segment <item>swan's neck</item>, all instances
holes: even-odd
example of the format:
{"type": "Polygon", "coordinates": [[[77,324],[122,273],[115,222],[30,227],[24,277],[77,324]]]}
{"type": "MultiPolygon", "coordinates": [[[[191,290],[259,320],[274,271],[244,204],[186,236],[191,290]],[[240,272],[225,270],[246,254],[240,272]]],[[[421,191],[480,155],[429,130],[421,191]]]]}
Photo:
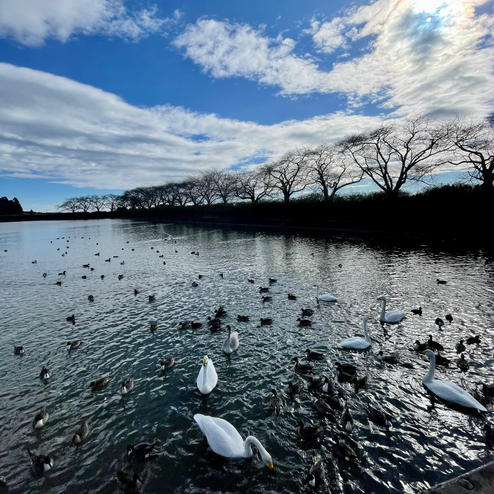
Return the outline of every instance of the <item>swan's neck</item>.
{"type": "Polygon", "coordinates": [[[205,387],[207,383],[206,380],[207,368],[208,370],[209,363],[204,367],[203,376],[203,384],[205,387]]]}
{"type": "Polygon", "coordinates": [[[384,297],[382,300],[382,306],[380,318],[382,320],[386,319],[385,318],[386,308],[386,300],[384,297]]]}
{"type": "Polygon", "coordinates": [[[367,327],[367,320],[364,319],[363,324],[364,329],[365,339],[370,342],[371,341],[370,338],[367,327]]]}
{"type": "Polygon", "coordinates": [[[316,296],[319,297],[319,286],[316,286],[316,296]]]}
{"type": "Polygon", "coordinates": [[[253,452],[252,447],[253,446],[258,450],[261,457],[264,461],[269,455],[268,453],[261,443],[256,437],[252,436],[248,436],[244,443],[245,453],[245,457],[249,457],[253,456],[253,452]]]}
{"type": "Polygon", "coordinates": [[[423,379],[423,383],[430,382],[432,381],[434,377],[435,367],[435,354],[432,354],[430,357],[430,365],[429,370],[425,377],[423,379]]]}

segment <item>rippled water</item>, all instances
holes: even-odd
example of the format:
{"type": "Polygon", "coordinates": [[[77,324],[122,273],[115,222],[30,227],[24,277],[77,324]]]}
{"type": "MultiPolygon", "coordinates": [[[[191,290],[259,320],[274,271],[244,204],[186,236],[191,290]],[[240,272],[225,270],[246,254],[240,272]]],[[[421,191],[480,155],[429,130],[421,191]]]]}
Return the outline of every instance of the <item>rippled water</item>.
{"type": "Polygon", "coordinates": [[[409,348],[417,338],[424,342],[430,333],[447,348],[443,355],[456,359],[454,346],[460,338],[480,333],[481,345],[467,348],[470,370],[463,376],[454,365],[437,373],[471,389],[493,378],[493,263],[481,250],[460,254],[417,248],[411,250],[357,240],[347,241],[118,220],[0,223],[0,278],[2,282],[0,348],[0,475],[5,475],[11,492],[34,493],[118,492],[114,471],[125,466],[126,444],[158,439],[163,443],[161,456],[137,468],[144,480],[143,492],[206,493],[210,492],[297,493],[306,490],[305,477],[316,453],[336,468],[340,484],[333,486],[333,492],[358,493],[412,493],[493,458],[484,441],[482,429],[484,419],[452,410],[439,403],[430,411],[431,401],[420,382],[429,364],[409,348]],[[317,373],[332,376],[334,361],[356,362],[362,375],[369,373],[369,388],[356,394],[347,384],[348,402],[356,423],[352,436],[361,446],[361,464],[355,471],[331,458],[331,447],[340,425],[322,419],[312,411],[313,396],[306,392],[276,417],[269,406],[269,389],[285,390],[287,382],[296,378],[290,358],[302,355],[307,347],[325,352],[328,362],[316,362],[317,373]],[[223,417],[235,425],[242,435],[255,434],[274,458],[275,471],[266,470],[258,458],[228,461],[212,453],[192,417],[197,412],[223,417]],[[229,358],[221,352],[225,333],[211,334],[206,326],[199,330],[179,331],[180,320],[205,321],[220,304],[229,311],[225,321],[240,332],[240,349],[229,358]],[[360,320],[369,314],[373,348],[366,354],[343,353],[333,347],[341,338],[361,333],[360,320]],[[422,305],[423,317],[410,314],[400,325],[383,327],[379,324],[377,295],[388,295],[390,309],[407,311],[422,305]],[[213,359],[220,381],[210,396],[201,397],[194,385],[204,354],[213,359]],[[377,401],[396,418],[389,434],[369,422],[362,405],[377,401]],[[320,447],[302,444],[294,428],[298,419],[326,426],[320,447]],[[55,469],[39,479],[31,475],[26,447],[54,456],[55,469]],[[73,447],[69,440],[83,418],[90,417],[91,434],[81,446],[73,447]],[[339,297],[338,304],[315,305],[315,284],[339,297]],[[39,407],[46,406],[50,416],[47,426],[34,432],[30,423],[39,407]],[[112,375],[112,382],[102,392],[91,394],[88,382],[105,374],[112,375]],[[382,366],[375,358],[380,347],[387,353],[396,352],[402,365],[382,366]],[[297,327],[301,306],[315,309],[312,328],[297,327]],[[132,374],[137,387],[125,399],[119,395],[119,381],[132,374]],[[262,304],[258,286],[267,286],[269,276],[279,279],[271,288],[273,302],[262,304]],[[156,363],[168,355],[177,356],[177,365],[162,377],[156,363]],[[433,320],[451,311],[455,320],[440,333],[433,320]],[[46,385],[37,379],[42,365],[47,365],[53,377],[46,385]],[[66,341],[84,339],[82,347],[68,355],[66,341]],[[258,327],[259,317],[273,317],[273,326],[258,327]],[[13,356],[13,345],[24,345],[25,357],[13,356]],[[250,323],[236,323],[238,313],[250,315],[250,323]],[[150,333],[149,320],[158,319],[158,331],[150,333]],[[66,322],[66,316],[75,313],[76,325],[66,322]],[[286,300],[288,292],[298,295],[296,301],[286,300]],[[437,285],[436,278],[447,279],[447,285],[437,285]],[[156,302],[148,303],[148,294],[156,294],[156,302]],[[81,266],[90,262],[94,272],[81,266]]]}

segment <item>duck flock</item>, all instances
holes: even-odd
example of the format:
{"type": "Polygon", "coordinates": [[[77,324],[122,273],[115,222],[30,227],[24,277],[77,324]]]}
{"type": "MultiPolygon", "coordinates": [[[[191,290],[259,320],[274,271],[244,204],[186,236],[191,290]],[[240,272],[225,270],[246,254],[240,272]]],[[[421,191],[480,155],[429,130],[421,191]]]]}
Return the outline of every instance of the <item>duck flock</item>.
{"type": "MultiPolygon", "coordinates": [[[[312,463],[303,482],[307,491],[342,492],[338,471],[343,470],[351,472],[358,468],[364,455],[364,448],[354,437],[358,424],[354,417],[356,407],[363,406],[354,399],[358,393],[372,393],[371,378],[355,364],[346,362],[344,356],[350,352],[370,352],[384,373],[393,366],[401,366],[404,372],[415,372],[396,354],[388,351],[373,338],[367,324],[374,319],[384,327],[400,324],[413,324],[414,318],[430,317],[441,334],[447,335],[448,327],[454,323],[455,315],[449,313],[440,318],[419,307],[408,311],[387,310],[387,299],[383,295],[377,299],[381,305],[380,313],[369,314],[362,319],[362,328],[355,324],[355,335],[335,342],[342,358],[331,362],[324,352],[308,347],[302,355],[292,355],[293,377],[286,385],[274,384],[265,401],[275,418],[293,411],[293,405],[302,395],[309,396],[312,408],[301,413],[296,425],[296,435],[293,439],[312,452],[312,463]],[[319,451],[329,423],[332,424],[330,456],[319,451]]],[[[486,444],[491,448],[494,444],[494,432],[484,416],[494,399],[494,384],[486,382],[460,386],[454,382],[435,378],[436,365],[446,369],[456,367],[467,376],[470,364],[465,352],[469,349],[483,344],[478,334],[466,334],[460,341],[445,343],[450,353],[458,355],[455,359],[444,357],[444,345],[428,334],[421,340],[410,341],[410,351],[415,352],[418,358],[429,358],[430,366],[426,375],[415,377],[423,382],[424,393],[429,393],[433,406],[436,398],[459,413],[469,413],[483,428],[486,444]]],[[[234,424],[219,416],[194,413],[193,420],[204,436],[210,449],[217,455],[228,458],[258,458],[267,469],[276,472],[277,458],[272,456],[264,439],[251,435],[243,438],[234,424]]],[[[230,314],[227,304],[214,308],[206,320],[180,320],[176,331],[207,331],[224,335],[216,350],[229,356],[229,365],[235,365],[234,354],[242,344],[242,325],[255,319],[259,328],[276,325],[276,317],[261,317],[250,314],[230,314]]],[[[159,438],[153,441],[128,444],[124,460],[114,473],[122,492],[142,492],[145,487],[138,465],[152,460],[161,454],[164,446],[159,438]]],[[[293,321],[300,328],[312,328],[314,311],[322,305],[338,304],[338,294],[325,293],[314,284],[313,303],[298,308],[293,321]]],[[[213,361],[208,355],[196,356],[197,364],[196,392],[205,397],[215,392],[218,382],[218,374],[213,361]]],[[[369,399],[363,410],[369,421],[388,435],[393,433],[399,419],[376,400],[369,399]]],[[[34,476],[40,477],[57,468],[57,459],[41,447],[38,452],[26,447],[26,458],[34,476]]],[[[92,420],[86,417],[71,431],[67,431],[67,440],[74,447],[82,447],[91,437],[92,420]]],[[[269,304],[276,295],[273,289],[279,279],[270,277],[264,280],[246,279],[246,283],[256,286],[260,304],[269,304]]],[[[43,403],[32,419],[32,430],[50,427],[50,403],[43,403]]],[[[180,359],[170,353],[155,363],[164,375],[178,371],[181,365],[180,359]]],[[[97,393],[109,386],[117,386],[110,375],[101,375],[86,384],[91,393],[97,393]]],[[[129,375],[118,384],[119,393],[124,397],[135,392],[140,376],[133,376],[129,367],[129,375]]],[[[69,254],[71,237],[59,237],[49,242],[62,258],[69,254]]],[[[152,305],[156,300],[156,294],[129,285],[129,294],[152,305]]],[[[68,268],[58,273],[41,273],[43,278],[50,279],[56,274],[55,284],[63,288],[71,274],[68,268]]],[[[119,254],[103,259],[105,263],[118,263],[122,268],[116,279],[125,281],[125,262],[119,254]]],[[[81,339],[72,339],[65,344],[67,353],[75,355],[87,342],[81,339]]],[[[16,341],[13,350],[15,358],[36,352],[36,348],[25,348],[21,341],[16,341]]],[[[39,377],[43,383],[49,384],[53,373],[46,363],[41,363],[39,377]]],[[[81,266],[94,276],[106,279],[89,260],[81,266]]],[[[78,314],[68,314],[65,321],[77,327],[78,314]]],[[[149,321],[149,331],[154,333],[159,327],[158,319],[149,321]]],[[[297,301],[297,294],[292,291],[283,295],[287,301],[297,301]]],[[[200,285],[203,275],[199,274],[190,285],[194,289],[200,285]]],[[[154,247],[150,247],[165,266],[164,254],[154,247]]],[[[8,481],[0,475],[0,486],[8,492],[8,481]]],[[[88,303],[94,303],[99,294],[88,294],[88,303]]],[[[447,285],[447,280],[436,279],[437,285],[447,285]]],[[[214,273],[222,281],[227,273],[214,273]]],[[[189,255],[200,256],[199,251],[193,250],[189,255]]],[[[135,250],[127,245],[120,250],[135,250]]],[[[167,238],[164,242],[173,243],[173,238],[167,238]]],[[[100,251],[91,254],[99,258],[100,251]]]]}

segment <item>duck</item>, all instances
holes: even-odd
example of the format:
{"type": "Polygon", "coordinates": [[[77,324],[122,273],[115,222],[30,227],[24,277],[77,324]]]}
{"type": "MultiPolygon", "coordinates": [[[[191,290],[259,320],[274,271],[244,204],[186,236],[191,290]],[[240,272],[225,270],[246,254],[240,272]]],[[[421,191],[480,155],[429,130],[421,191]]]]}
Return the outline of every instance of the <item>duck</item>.
{"type": "Polygon", "coordinates": [[[308,377],[307,375],[308,382],[308,386],[309,390],[317,392],[319,392],[321,388],[325,381],[325,376],[310,375],[308,377]]]}
{"type": "Polygon", "coordinates": [[[309,308],[301,308],[301,311],[302,317],[310,317],[314,314],[314,310],[309,308]]]}
{"type": "Polygon", "coordinates": [[[49,380],[51,376],[48,370],[45,366],[43,366],[39,375],[39,378],[43,381],[49,380]]]}
{"type": "Polygon", "coordinates": [[[82,441],[86,439],[89,433],[88,419],[87,421],[87,419],[82,421],[82,422],[74,434],[72,438],[72,443],[76,445],[81,443],[82,441]]]}
{"type": "Polygon", "coordinates": [[[364,338],[360,337],[352,337],[342,340],[337,346],[341,349],[366,350],[373,344],[369,336],[367,328],[367,323],[368,317],[365,317],[362,319],[365,337],[364,338]]]}
{"type": "Polygon", "coordinates": [[[247,281],[252,284],[256,283],[255,282],[255,280],[253,279],[248,279],[247,281]]]}
{"type": "Polygon", "coordinates": [[[101,274],[103,275],[100,275],[100,279],[103,280],[104,280],[105,276],[106,275],[101,274]]]}
{"type": "Polygon", "coordinates": [[[456,349],[457,354],[459,354],[465,352],[466,348],[463,342],[465,340],[461,339],[459,343],[457,343],[455,347],[456,349]]]}
{"type": "Polygon", "coordinates": [[[121,280],[125,277],[124,276],[123,274],[119,274],[117,278],[119,279],[117,280],[121,280]]]}
{"type": "Polygon", "coordinates": [[[314,402],[313,406],[316,411],[317,412],[322,415],[326,417],[328,417],[332,419],[335,419],[335,410],[327,400],[322,398],[323,397],[320,397],[314,402]]]}
{"type": "Polygon", "coordinates": [[[25,353],[24,348],[23,346],[14,346],[14,355],[22,356],[25,353]]]}
{"type": "Polygon", "coordinates": [[[134,296],[137,296],[140,292],[138,289],[134,289],[134,296]]]}
{"type": "Polygon", "coordinates": [[[273,321],[272,322],[272,318],[260,318],[260,325],[262,326],[267,325],[271,325],[273,321]]]}
{"type": "Polygon", "coordinates": [[[347,407],[344,411],[342,418],[342,426],[345,431],[350,432],[353,430],[354,425],[354,421],[352,416],[348,408],[347,407]]]}
{"type": "Polygon", "coordinates": [[[440,330],[441,330],[444,325],[444,321],[440,318],[438,316],[435,320],[435,324],[437,325],[440,330]]]}
{"type": "Polygon", "coordinates": [[[450,360],[450,359],[444,357],[438,352],[437,351],[436,358],[436,365],[440,365],[443,366],[448,367],[451,361],[450,360]]]}
{"type": "Polygon", "coordinates": [[[380,361],[389,364],[393,365],[398,363],[398,358],[394,355],[384,355],[382,350],[380,350],[376,358],[380,361]]]}
{"type": "Polygon", "coordinates": [[[273,278],[269,278],[268,280],[270,285],[271,284],[277,283],[277,279],[273,278]]]}
{"type": "Polygon", "coordinates": [[[482,386],[482,391],[485,397],[490,398],[494,397],[494,384],[487,384],[483,383],[482,386]]]}
{"type": "Polygon", "coordinates": [[[129,377],[129,378],[122,381],[121,384],[121,394],[124,395],[129,393],[134,387],[134,379],[133,377],[129,377]]]}
{"type": "Polygon", "coordinates": [[[124,492],[137,492],[139,488],[142,483],[142,480],[137,472],[133,471],[124,470],[118,469],[116,473],[117,478],[123,488],[124,492]]]}
{"type": "Polygon", "coordinates": [[[72,315],[67,317],[66,320],[68,322],[72,322],[70,323],[75,324],[75,316],[73,313],[72,315]]]}
{"type": "Polygon", "coordinates": [[[58,286],[62,286],[62,281],[58,280],[55,284],[58,286]]]}
{"type": "Polygon", "coordinates": [[[32,422],[32,425],[34,429],[38,429],[43,427],[46,423],[48,421],[49,415],[44,407],[40,409],[40,410],[35,416],[32,422]]]}
{"type": "Polygon", "coordinates": [[[323,492],[330,492],[328,485],[326,467],[319,454],[313,458],[311,467],[306,477],[306,482],[310,488],[323,492]]]}
{"type": "Polygon", "coordinates": [[[443,345],[433,340],[433,339],[432,335],[429,335],[429,339],[427,342],[427,346],[432,350],[439,351],[443,351],[444,349],[443,345]]]}
{"type": "Polygon", "coordinates": [[[297,432],[303,441],[313,442],[314,441],[318,441],[322,438],[323,434],[323,429],[320,427],[310,425],[308,426],[305,425],[302,420],[298,420],[296,427],[297,432]]]}
{"type": "Polygon", "coordinates": [[[360,378],[359,379],[356,375],[353,381],[354,385],[354,392],[357,393],[361,389],[367,389],[368,381],[368,376],[367,374],[360,378]]]}
{"type": "Polygon", "coordinates": [[[318,285],[316,285],[316,298],[317,302],[337,302],[337,298],[334,296],[328,293],[320,294],[318,285]]]}
{"type": "Polygon", "coordinates": [[[422,380],[424,386],[428,389],[435,395],[447,402],[459,405],[465,408],[477,410],[481,412],[485,412],[488,410],[472,396],[453,382],[434,379],[435,365],[436,356],[432,350],[426,350],[421,353],[428,356],[430,360],[430,365],[429,370],[422,380]]]}
{"type": "Polygon", "coordinates": [[[386,304],[387,300],[385,296],[381,296],[376,299],[382,302],[382,306],[380,316],[380,323],[396,324],[402,321],[406,316],[404,312],[396,311],[386,311],[386,304]]]}
{"type": "Polygon", "coordinates": [[[264,303],[273,301],[272,300],[272,296],[262,296],[262,302],[264,303]]]}
{"type": "Polygon", "coordinates": [[[259,293],[265,293],[269,292],[269,287],[263,287],[259,286],[259,293]]]}
{"type": "Polygon", "coordinates": [[[309,350],[311,349],[307,349],[305,350],[306,358],[309,360],[324,360],[324,354],[320,352],[314,351],[309,350]]]}
{"type": "Polygon", "coordinates": [[[218,318],[226,316],[227,312],[224,306],[220,306],[215,312],[215,317],[218,318]]]}
{"type": "Polygon", "coordinates": [[[416,315],[417,315],[421,316],[422,314],[422,307],[420,307],[416,309],[412,309],[411,312],[412,313],[416,315]]]}
{"type": "Polygon", "coordinates": [[[160,361],[160,366],[162,371],[166,371],[167,369],[171,369],[175,364],[175,357],[172,356],[160,361]]]}
{"type": "Polygon", "coordinates": [[[195,281],[194,280],[191,284],[191,288],[192,287],[194,288],[199,286],[199,284],[195,281]]]}
{"type": "Polygon", "coordinates": [[[157,447],[157,443],[156,441],[152,443],[147,443],[143,442],[134,445],[130,444],[127,445],[127,458],[132,461],[132,460],[143,461],[147,460],[159,454],[159,450],[157,447]]]}
{"type": "Polygon", "coordinates": [[[297,296],[293,294],[289,293],[287,295],[288,300],[297,300],[297,296]]]}
{"type": "Polygon", "coordinates": [[[299,382],[288,382],[288,388],[287,392],[289,397],[292,399],[294,399],[296,395],[300,394],[304,388],[305,387],[303,382],[301,381],[297,381],[299,382]]]}
{"type": "Polygon", "coordinates": [[[249,436],[244,440],[233,425],[224,419],[200,414],[195,414],[194,419],[207,440],[208,444],[213,452],[221,456],[229,458],[248,458],[254,455],[254,447],[259,453],[263,463],[268,469],[273,470],[274,467],[272,458],[259,440],[253,436],[249,436]]]}
{"type": "Polygon", "coordinates": [[[441,284],[443,285],[447,284],[447,281],[445,280],[440,279],[436,279],[437,284],[441,284]]]}
{"type": "Polygon", "coordinates": [[[221,324],[221,319],[220,319],[216,317],[214,318],[208,317],[208,324],[209,328],[212,333],[217,332],[222,330],[221,324]]]}
{"type": "Polygon", "coordinates": [[[463,372],[467,372],[467,371],[469,368],[469,363],[465,358],[465,356],[463,352],[460,357],[461,358],[457,360],[457,367],[463,372]]]}
{"type": "Polygon", "coordinates": [[[54,465],[53,459],[47,455],[38,455],[34,454],[31,450],[27,450],[31,460],[31,465],[34,475],[40,476],[52,469],[54,465]]]}
{"type": "Polygon", "coordinates": [[[92,295],[88,295],[88,301],[90,302],[94,302],[94,296],[92,295]]]}
{"type": "Polygon", "coordinates": [[[449,313],[450,314],[446,314],[445,319],[451,324],[453,320],[453,316],[449,313]]]}
{"type": "Polygon", "coordinates": [[[391,415],[385,412],[381,409],[368,404],[366,407],[366,411],[369,418],[373,423],[381,427],[388,429],[391,427],[391,415]]]}
{"type": "Polygon", "coordinates": [[[480,343],[480,338],[477,334],[476,336],[472,336],[468,338],[467,337],[466,343],[467,345],[478,344],[480,343]]]}
{"type": "Polygon", "coordinates": [[[156,296],[154,295],[149,295],[148,297],[148,301],[150,302],[154,302],[156,300],[156,296]]]}
{"type": "Polygon", "coordinates": [[[223,352],[226,354],[230,354],[237,350],[239,346],[239,339],[238,332],[232,332],[231,329],[230,325],[227,325],[226,328],[228,332],[228,335],[226,340],[223,346],[223,352]]]}
{"type": "Polygon", "coordinates": [[[209,394],[216,387],[218,379],[216,371],[212,360],[206,356],[203,358],[203,362],[196,381],[197,387],[202,394],[209,394]]]}
{"type": "Polygon", "coordinates": [[[357,452],[354,450],[357,449],[357,444],[353,445],[350,445],[349,438],[340,437],[334,445],[333,450],[334,456],[336,456],[339,460],[343,461],[353,467],[357,466],[359,462],[359,458],[357,452]]]}
{"type": "Polygon", "coordinates": [[[297,318],[298,324],[298,326],[301,327],[309,327],[312,325],[312,321],[308,319],[297,318]]]}
{"type": "Polygon", "coordinates": [[[337,374],[338,380],[342,382],[347,381],[353,382],[354,379],[357,373],[357,369],[354,365],[345,363],[336,362],[335,365],[337,370],[337,374]]]}
{"type": "Polygon", "coordinates": [[[179,324],[179,329],[182,330],[187,330],[191,328],[191,321],[185,320],[187,321],[180,321],[179,324]]]}
{"type": "Polygon", "coordinates": [[[245,315],[237,315],[237,321],[240,322],[248,322],[249,320],[249,316],[245,315]]]}
{"type": "Polygon", "coordinates": [[[282,398],[280,397],[275,389],[271,389],[271,407],[272,407],[274,411],[276,416],[279,416],[284,406],[284,403],[282,398]]]}
{"type": "Polygon", "coordinates": [[[42,274],[43,278],[46,278],[47,277],[47,273],[45,272],[42,274]]]}
{"type": "Polygon", "coordinates": [[[68,350],[69,354],[72,350],[79,348],[82,345],[83,341],[81,340],[75,340],[67,342],[68,350]]]}
{"type": "Polygon", "coordinates": [[[324,393],[333,393],[334,391],[333,383],[329,380],[329,378],[325,376],[323,379],[323,383],[321,387],[321,391],[324,393]]]}
{"type": "Polygon", "coordinates": [[[91,381],[89,386],[93,392],[96,391],[100,390],[106,387],[112,378],[109,376],[104,376],[94,381],[91,381]]]}
{"type": "Polygon", "coordinates": [[[191,329],[198,329],[202,327],[202,323],[200,322],[195,321],[191,321],[190,324],[191,329]]]}
{"type": "Polygon", "coordinates": [[[306,364],[300,363],[298,357],[293,357],[292,359],[295,363],[295,371],[302,373],[312,373],[313,371],[313,366],[309,364],[306,364]]]}

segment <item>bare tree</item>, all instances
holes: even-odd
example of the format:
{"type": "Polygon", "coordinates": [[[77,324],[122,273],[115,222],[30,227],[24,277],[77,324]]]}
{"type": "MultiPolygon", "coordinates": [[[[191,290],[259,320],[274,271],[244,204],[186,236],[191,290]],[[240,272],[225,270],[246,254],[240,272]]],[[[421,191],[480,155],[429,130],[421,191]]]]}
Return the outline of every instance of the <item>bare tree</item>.
{"type": "Polygon", "coordinates": [[[217,170],[210,172],[212,182],[214,185],[216,194],[221,201],[225,204],[234,196],[235,190],[235,176],[231,172],[223,170],[217,170]]]}
{"type": "Polygon", "coordinates": [[[235,196],[240,199],[250,200],[252,203],[256,203],[271,194],[272,188],[270,181],[270,177],[263,168],[252,172],[241,172],[236,175],[235,190],[235,196]]]}
{"type": "Polygon", "coordinates": [[[481,186],[484,190],[491,191],[494,185],[494,129],[488,122],[464,123],[459,121],[449,122],[451,139],[456,151],[455,156],[450,162],[455,165],[470,165],[469,173],[470,177],[481,182],[481,186]]]}
{"type": "Polygon", "coordinates": [[[354,184],[362,180],[364,172],[359,168],[355,169],[355,164],[350,160],[334,146],[322,145],[314,149],[308,150],[309,166],[313,181],[320,189],[326,202],[331,201],[339,190],[349,185],[354,184]]]}
{"type": "Polygon", "coordinates": [[[65,211],[70,211],[74,214],[79,208],[78,198],[69,198],[64,201],[64,202],[57,206],[58,209],[65,211]]]}
{"type": "Polygon", "coordinates": [[[215,175],[216,171],[207,171],[202,174],[198,179],[198,184],[201,196],[206,204],[209,205],[213,204],[219,197],[217,187],[216,189],[215,175]]]}
{"type": "Polygon", "coordinates": [[[358,167],[390,198],[396,197],[398,193],[407,180],[420,180],[439,166],[448,163],[447,152],[451,146],[447,138],[448,129],[444,126],[434,127],[426,120],[421,117],[408,121],[402,126],[395,127],[389,126],[382,127],[366,134],[355,135],[343,140],[340,144],[342,151],[350,156],[358,167]]]}
{"type": "Polygon", "coordinates": [[[120,200],[121,200],[121,196],[116,194],[105,194],[103,197],[104,203],[104,207],[105,207],[110,211],[112,212],[116,210],[119,206],[120,200]]]}
{"type": "Polygon", "coordinates": [[[264,172],[270,177],[273,189],[280,191],[283,196],[284,204],[288,203],[293,194],[300,192],[311,185],[309,171],[307,164],[308,158],[308,154],[307,150],[296,150],[285,154],[278,162],[266,164],[263,168],[264,172]]]}
{"type": "Polygon", "coordinates": [[[96,195],[92,195],[87,197],[87,199],[90,205],[90,207],[94,209],[95,211],[100,212],[102,208],[106,207],[106,201],[103,196],[96,195]]]}

